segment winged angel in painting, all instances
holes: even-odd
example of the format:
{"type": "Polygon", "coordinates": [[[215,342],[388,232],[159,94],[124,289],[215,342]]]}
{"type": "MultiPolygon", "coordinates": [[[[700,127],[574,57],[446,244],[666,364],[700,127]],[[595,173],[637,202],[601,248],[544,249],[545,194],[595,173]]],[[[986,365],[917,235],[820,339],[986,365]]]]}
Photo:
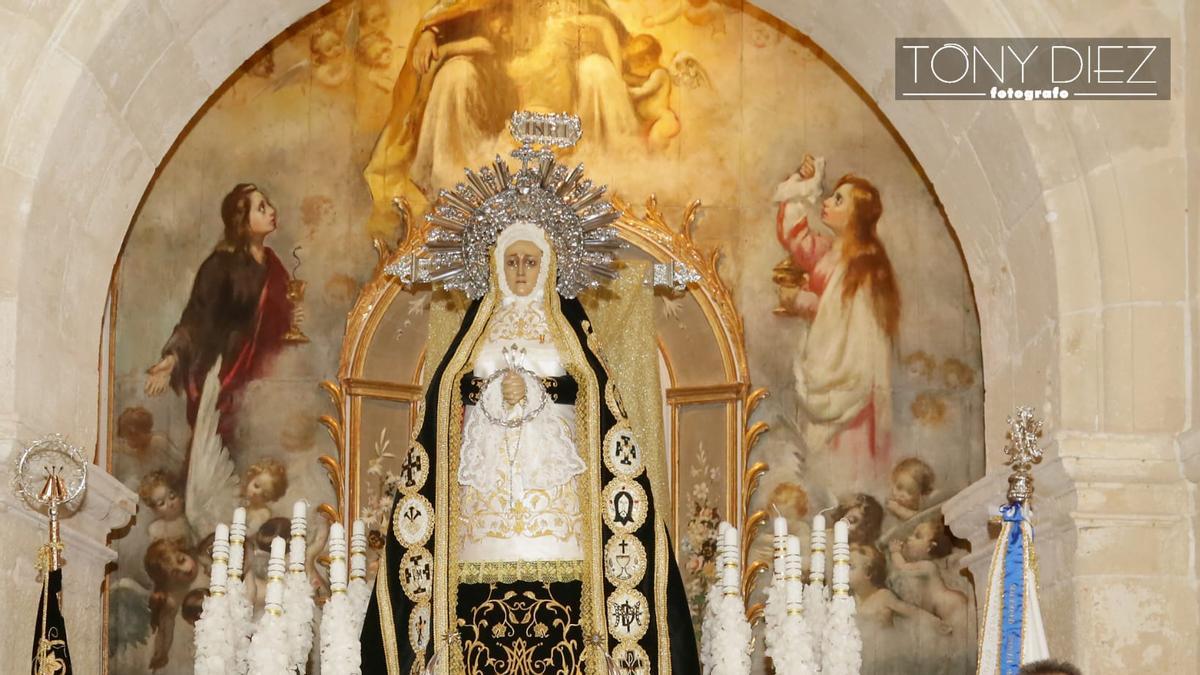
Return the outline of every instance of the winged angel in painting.
{"type": "Polygon", "coordinates": [[[112,654],[115,672],[124,672],[119,665],[131,672],[160,669],[168,664],[178,617],[194,624],[208,585],[207,577],[211,561],[208,549],[219,518],[228,516],[239,503],[239,482],[234,463],[218,429],[221,359],[219,355],[205,378],[189,452],[187,484],[183,495],[168,495],[170,510],[152,509],[160,517],[149,527],[150,541],[143,562],[152,587],[148,589],[127,575],[114,588],[110,597],[114,615],[124,619],[113,624],[109,645],[125,645],[121,653],[112,654]]]}

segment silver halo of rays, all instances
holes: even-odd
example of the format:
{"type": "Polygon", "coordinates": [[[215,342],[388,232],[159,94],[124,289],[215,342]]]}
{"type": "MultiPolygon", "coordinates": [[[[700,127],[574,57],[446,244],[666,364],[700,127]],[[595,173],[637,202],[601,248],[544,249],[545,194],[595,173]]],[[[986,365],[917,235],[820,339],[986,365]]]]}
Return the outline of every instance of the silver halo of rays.
{"type": "Polygon", "coordinates": [[[493,163],[476,171],[465,169],[465,180],[450,190],[442,189],[425,219],[431,226],[425,246],[431,265],[426,281],[442,283],[445,288],[462,290],[471,300],[483,297],[489,290],[491,251],[501,230],[515,222],[530,222],[542,228],[557,256],[556,290],[563,298],[571,298],[616,277],[616,252],[625,246],[613,224],[623,215],[605,196],[606,185],[597,185],[585,177],[582,162],[571,169],[556,160],[550,147],[568,147],[577,141],[581,131],[578,117],[565,114],[514,113],[509,128],[522,145],[511,154],[522,163],[514,174],[506,160],[497,155],[493,163]]]}

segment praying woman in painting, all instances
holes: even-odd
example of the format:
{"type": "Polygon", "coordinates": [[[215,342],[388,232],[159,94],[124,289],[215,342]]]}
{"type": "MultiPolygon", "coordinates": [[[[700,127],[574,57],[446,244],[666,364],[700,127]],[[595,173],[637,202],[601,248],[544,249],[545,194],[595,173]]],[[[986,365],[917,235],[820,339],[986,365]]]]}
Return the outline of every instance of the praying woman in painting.
{"type": "Polygon", "coordinates": [[[794,202],[814,206],[820,197],[824,162],[806,154],[800,168],[777,188],[775,200],[780,203],[776,225],[779,242],[789,252],[792,265],[805,274],[805,282],[780,297],[787,312],[806,318],[811,323],[794,366],[797,393],[801,404],[803,434],[807,446],[814,451],[850,453],[854,460],[840,463],[849,471],[848,478],[866,471],[878,474],[888,468],[892,417],[891,359],[900,319],[901,301],[892,264],[876,230],[884,208],[879,191],[870,181],[850,173],[842,177],[830,195],[821,202],[821,223],[833,233],[832,237],[811,228],[806,214],[793,222],[790,207],[794,202]]]}
{"type": "Polygon", "coordinates": [[[240,392],[248,382],[262,375],[271,358],[279,352],[293,320],[303,320],[302,310],[287,299],[288,273],[273,250],[265,245],[265,238],[277,229],[276,210],[265,194],[253,184],[241,183],[225,196],[220,209],[224,226],[222,239],[197,270],[189,300],[178,322],[162,350],[161,360],[149,368],[144,390],[149,397],[161,394],[168,386],[186,395],[188,424],[194,426],[205,375],[221,355],[223,364],[220,373],[221,390],[217,405],[221,413],[219,431],[227,446],[232,436],[240,392]]]}

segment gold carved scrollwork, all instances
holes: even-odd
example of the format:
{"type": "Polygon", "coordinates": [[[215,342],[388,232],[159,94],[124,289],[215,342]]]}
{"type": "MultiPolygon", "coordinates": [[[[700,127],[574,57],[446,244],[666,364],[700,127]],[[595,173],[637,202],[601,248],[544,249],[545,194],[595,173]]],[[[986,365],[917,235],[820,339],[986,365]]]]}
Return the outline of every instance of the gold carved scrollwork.
{"type": "Polygon", "coordinates": [[[322,455],[317,460],[326,471],[335,493],[335,504],[321,503],[317,509],[330,523],[341,522],[345,509],[346,485],[344,468],[346,464],[346,447],[344,441],[344,396],[341,387],[333,381],[327,380],[320,383],[321,389],[326,392],[334,406],[337,416],[323,415],[318,419],[329,434],[334,444],[336,455],[322,455]]]}
{"type": "MultiPolygon", "coordinates": [[[[634,217],[631,206],[615,196],[612,201],[625,215],[617,224],[622,236],[663,261],[680,261],[699,274],[697,301],[717,336],[724,364],[727,384],[677,389],[667,402],[674,407],[688,402],[727,401],[732,393],[737,403],[738,435],[728,442],[726,468],[728,477],[727,517],[741,527],[743,559],[742,597],[748,597],[760,574],[768,565],[761,561],[749,562],[746,557],[757,531],[768,519],[765,511],[749,512],[750,504],[760,478],[770,468],[763,461],[747,467],[750,452],[769,428],[768,423],[750,421],[759,403],[770,394],[765,388],[751,389],[746,345],[744,320],[735,303],[732,291],[720,275],[719,264],[722,254],[721,247],[702,248],[695,240],[695,229],[701,217],[701,203],[698,199],[685,206],[681,226],[677,230],[668,224],[658,204],[654,195],[646,200],[644,216],[634,217]]],[[[760,603],[747,608],[747,616],[753,620],[761,616],[762,608],[760,603]]]]}

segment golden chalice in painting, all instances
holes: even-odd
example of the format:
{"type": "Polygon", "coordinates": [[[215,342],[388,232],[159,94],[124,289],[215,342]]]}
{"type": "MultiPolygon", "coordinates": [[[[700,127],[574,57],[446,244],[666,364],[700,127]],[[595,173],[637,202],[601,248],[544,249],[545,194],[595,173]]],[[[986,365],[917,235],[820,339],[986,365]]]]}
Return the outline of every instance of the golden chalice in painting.
{"type": "MultiPolygon", "coordinates": [[[[303,280],[295,279],[289,280],[286,296],[295,308],[303,301],[307,282],[303,280]]],[[[311,340],[301,331],[299,318],[295,312],[293,312],[289,329],[283,338],[285,341],[295,343],[306,343],[311,340]]]]}
{"type": "Polygon", "coordinates": [[[308,343],[310,340],[299,327],[304,316],[299,305],[304,299],[307,282],[296,277],[296,273],[300,264],[300,260],[297,254],[301,247],[296,247],[292,253],[297,262],[292,271],[292,277],[288,282],[286,296],[292,305],[293,309],[290,319],[290,327],[283,337],[284,341],[292,343],[308,343]]]}
{"type": "Polygon", "coordinates": [[[790,257],[782,260],[772,269],[772,280],[780,289],[778,305],[772,310],[774,314],[794,316],[797,312],[785,301],[783,296],[788,292],[782,289],[803,289],[807,287],[808,279],[808,274],[795,266],[790,257]]]}

